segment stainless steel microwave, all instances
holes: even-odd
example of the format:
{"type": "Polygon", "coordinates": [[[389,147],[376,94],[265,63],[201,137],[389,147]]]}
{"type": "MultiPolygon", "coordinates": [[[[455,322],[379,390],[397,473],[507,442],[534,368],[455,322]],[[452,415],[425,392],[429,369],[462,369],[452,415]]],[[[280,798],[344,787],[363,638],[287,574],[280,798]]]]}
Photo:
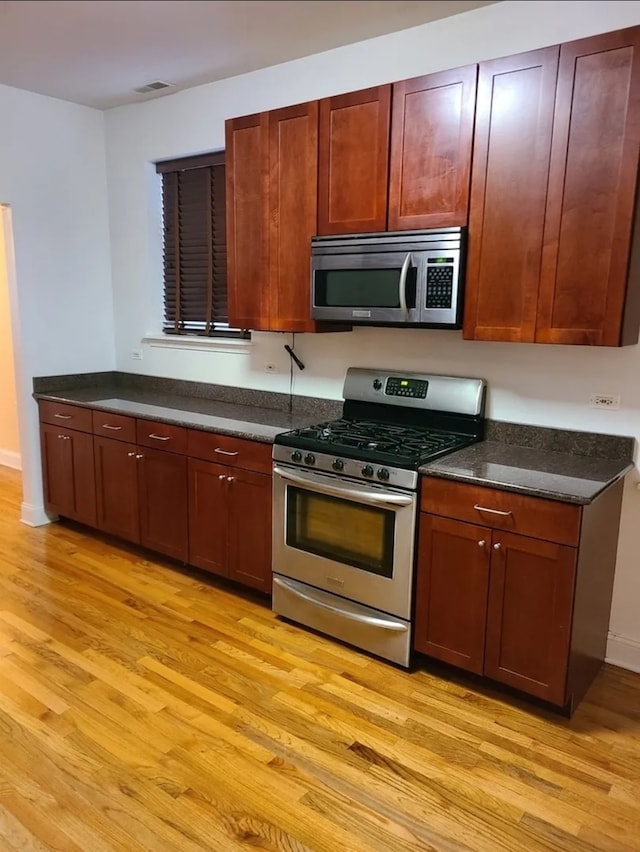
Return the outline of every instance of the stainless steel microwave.
{"type": "Polygon", "coordinates": [[[313,237],[311,243],[311,314],[314,319],[368,325],[395,325],[406,324],[429,327],[460,328],[462,323],[463,289],[466,241],[466,229],[458,227],[421,231],[392,232],[322,237],[313,237]]]}

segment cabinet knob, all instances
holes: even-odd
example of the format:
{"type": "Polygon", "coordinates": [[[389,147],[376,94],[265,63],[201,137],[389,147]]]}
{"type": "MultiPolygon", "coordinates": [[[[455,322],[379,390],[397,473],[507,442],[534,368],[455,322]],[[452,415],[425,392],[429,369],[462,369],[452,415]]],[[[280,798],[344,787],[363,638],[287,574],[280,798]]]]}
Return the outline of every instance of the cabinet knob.
{"type": "Polygon", "coordinates": [[[60,439],[65,440],[70,440],[70,436],[59,434],[57,437],[60,439]]]}
{"type": "Polygon", "coordinates": [[[218,476],[218,478],[220,481],[224,481],[226,478],[226,476],[222,474],[218,476]]]}
{"type": "Polygon", "coordinates": [[[485,547],[486,543],[486,540],[479,540],[478,542],[478,546],[482,548],[485,547]]]}
{"type": "Polygon", "coordinates": [[[134,452],[128,452],[127,455],[129,457],[135,457],[136,455],[136,453],[134,452]]]}
{"type": "Polygon", "coordinates": [[[227,476],[227,482],[231,483],[232,482],[234,481],[234,477],[230,476],[227,476]]]}
{"type": "Polygon", "coordinates": [[[502,547],[501,543],[498,542],[493,545],[493,549],[497,551],[501,549],[502,547]]]}
{"type": "Polygon", "coordinates": [[[143,454],[136,454],[135,457],[136,459],[140,459],[144,458],[143,454]]]}

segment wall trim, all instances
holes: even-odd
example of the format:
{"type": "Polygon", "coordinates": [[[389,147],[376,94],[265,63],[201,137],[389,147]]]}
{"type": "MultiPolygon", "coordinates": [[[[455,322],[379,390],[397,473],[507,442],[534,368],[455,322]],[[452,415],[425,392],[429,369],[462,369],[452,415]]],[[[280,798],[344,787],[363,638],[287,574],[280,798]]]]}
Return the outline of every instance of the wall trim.
{"type": "Polygon", "coordinates": [[[640,640],[622,636],[609,632],[605,660],[608,663],[636,672],[640,673],[640,640]]]}
{"type": "Polygon", "coordinates": [[[49,524],[54,518],[48,516],[45,511],[44,505],[33,505],[22,501],[20,521],[28,526],[35,527],[49,524]]]}
{"type": "Polygon", "coordinates": [[[20,470],[22,469],[21,460],[21,454],[18,452],[0,449],[0,465],[8,467],[13,469],[20,470]]]}

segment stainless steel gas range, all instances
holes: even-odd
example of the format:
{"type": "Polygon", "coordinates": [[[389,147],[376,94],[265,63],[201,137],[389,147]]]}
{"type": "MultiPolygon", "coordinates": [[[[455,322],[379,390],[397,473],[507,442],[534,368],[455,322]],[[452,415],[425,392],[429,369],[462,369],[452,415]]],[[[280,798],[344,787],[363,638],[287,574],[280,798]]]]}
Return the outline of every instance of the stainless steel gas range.
{"type": "Polygon", "coordinates": [[[343,418],[277,435],[273,451],[273,611],[283,616],[406,667],[409,663],[412,640],[413,573],[417,507],[418,468],[426,462],[482,439],[486,383],[480,379],[350,368],[345,376],[343,418]]]}

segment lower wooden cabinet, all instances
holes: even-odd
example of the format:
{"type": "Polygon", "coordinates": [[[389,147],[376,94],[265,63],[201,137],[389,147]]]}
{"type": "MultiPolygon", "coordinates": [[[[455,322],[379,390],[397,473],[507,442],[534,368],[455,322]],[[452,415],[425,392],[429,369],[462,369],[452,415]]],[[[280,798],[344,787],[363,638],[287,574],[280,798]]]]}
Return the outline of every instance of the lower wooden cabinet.
{"type": "Polygon", "coordinates": [[[92,526],[96,525],[96,503],[92,435],[53,424],[42,423],[40,432],[45,506],[48,511],[92,526]]]}
{"type": "Polygon", "coordinates": [[[488,488],[425,477],[422,486],[418,550],[414,646],[417,651],[572,710],[584,695],[605,657],[623,482],[611,486],[590,505],[580,506],[488,488]]]}
{"type": "Polygon", "coordinates": [[[238,449],[225,449],[233,439],[227,438],[226,443],[220,442],[220,436],[195,435],[199,452],[206,457],[211,453],[228,454],[235,464],[220,464],[199,458],[189,458],[189,563],[267,593],[271,591],[271,475],[264,472],[264,458],[270,458],[269,447],[259,447],[239,439],[232,445],[238,449]],[[259,470],[249,470],[238,466],[238,462],[251,464],[259,470]],[[256,449],[262,450],[260,459],[252,458],[256,449]],[[215,447],[202,446],[205,442],[216,443],[215,447]]]}
{"type": "Polygon", "coordinates": [[[271,446],[253,441],[64,404],[42,400],[40,404],[43,472],[46,508],[53,513],[87,524],[101,531],[268,593],[271,588],[271,446]]]}
{"type": "Polygon", "coordinates": [[[138,486],[138,449],[136,445],[102,437],[94,436],[94,444],[97,508],[97,527],[102,531],[135,543],[140,543],[138,486]]]}

